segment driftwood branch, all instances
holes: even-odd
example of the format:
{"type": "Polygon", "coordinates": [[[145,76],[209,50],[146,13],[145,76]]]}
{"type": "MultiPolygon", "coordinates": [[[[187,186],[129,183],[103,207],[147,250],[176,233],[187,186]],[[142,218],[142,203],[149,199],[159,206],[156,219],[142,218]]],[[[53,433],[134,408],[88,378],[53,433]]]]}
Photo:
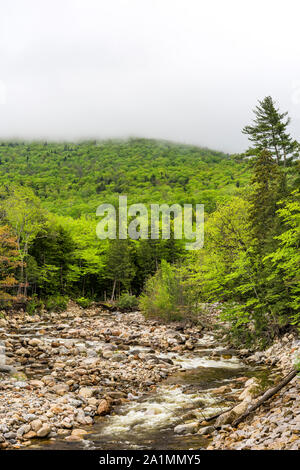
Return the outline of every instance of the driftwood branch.
{"type": "Polygon", "coordinates": [[[274,395],[286,385],[297,375],[298,371],[296,370],[292,370],[279,384],[272,388],[266,391],[258,401],[251,406],[250,407],[247,411],[235,420],[232,424],[233,427],[235,427],[244,420],[247,416],[258,408],[266,401],[274,395]]]}

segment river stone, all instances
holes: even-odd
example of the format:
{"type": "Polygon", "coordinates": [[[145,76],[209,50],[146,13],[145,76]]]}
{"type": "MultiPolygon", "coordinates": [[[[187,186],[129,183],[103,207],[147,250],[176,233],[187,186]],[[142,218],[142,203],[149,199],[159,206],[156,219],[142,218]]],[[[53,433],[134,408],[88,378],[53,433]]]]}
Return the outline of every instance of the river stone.
{"type": "Polygon", "coordinates": [[[30,355],[30,354],[29,350],[23,347],[21,349],[20,347],[17,351],[16,349],[16,354],[20,356],[29,357],[30,355]]]}
{"type": "Polygon", "coordinates": [[[14,384],[15,387],[18,388],[26,388],[28,384],[27,383],[25,380],[23,381],[16,381],[14,384]]]}
{"type": "Polygon", "coordinates": [[[57,395],[62,396],[66,394],[69,390],[69,386],[66,384],[64,384],[60,383],[62,384],[57,384],[52,387],[52,389],[57,395]]]}
{"type": "Polygon", "coordinates": [[[30,383],[30,385],[37,388],[41,388],[44,387],[44,383],[40,380],[31,380],[30,383]]]}
{"type": "Polygon", "coordinates": [[[95,391],[91,388],[87,387],[84,387],[80,388],[79,392],[78,392],[81,397],[86,398],[91,398],[93,396],[94,392],[95,391]]]}
{"type": "Polygon", "coordinates": [[[174,428],[174,432],[177,434],[193,434],[197,432],[200,426],[198,422],[191,422],[193,423],[189,423],[178,425],[174,428]]]}
{"type": "Polygon", "coordinates": [[[81,438],[85,435],[89,433],[85,430],[80,428],[75,428],[74,430],[73,428],[71,435],[73,436],[77,436],[81,438]]]}
{"type": "Polygon", "coordinates": [[[39,346],[43,344],[42,340],[35,338],[31,338],[33,339],[30,339],[28,343],[29,345],[34,347],[39,346]]]}
{"type": "Polygon", "coordinates": [[[17,371],[13,366],[2,364],[0,364],[0,372],[5,373],[13,374],[17,373],[17,371]]]}
{"type": "Polygon", "coordinates": [[[23,436],[24,439],[31,439],[36,437],[37,436],[36,432],[32,431],[30,431],[25,434],[23,436]]]}
{"type": "Polygon", "coordinates": [[[82,436],[76,435],[72,435],[72,434],[70,435],[65,437],[65,440],[68,441],[73,442],[80,441],[82,440],[82,436]]]}
{"type": "Polygon", "coordinates": [[[110,412],[111,406],[107,399],[102,399],[102,401],[101,399],[97,408],[97,415],[102,416],[107,414],[110,412]]]}
{"type": "Polygon", "coordinates": [[[126,360],[127,358],[128,357],[124,354],[120,353],[121,354],[113,354],[111,357],[112,360],[116,362],[122,362],[126,360]]]}
{"type": "Polygon", "coordinates": [[[17,437],[22,437],[22,436],[30,431],[31,427],[29,424],[25,424],[21,426],[17,431],[17,437]]]}
{"type": "Polygon", "coordinates": [[[216,421],[215,424],[216,427],[219,427],[225,424],[230,424],[235,420],[236,416],[235,412],[232,410],[229,411],[224,413],[219,416],[216,421]]]}
{"type": "Polygon", "coordinates": [[[239,416],[246,412],[249,407],[249,401],[245,400],[233,408],[232,411],[238,416],[239,416]]]}
{"type": "Polygon", "coordinates": [[[219,387],[211,391],[211,394],[213,395],[217,395],[221,394],[219,395],[226,393],[231,392],[231,387],[227,385],[226,385],[219,387]]]}
{"type": "Polygon", "coordinates": [[[3,318],[0,318],[0,327],[6,327],[8,324],[7,320],[3,318]]]}
{"type": "Polygon", "coordinates": [[[37,431],[37,436],[40,437],[45,437],[50,433],[51,429],[50,425],[48,423],[44,423],[41,428],[37,431]]]}
{"type": "Polygon", "coordinates": [[[214,432],[215,430],[214,426],[205,426],[207,427],[200,428],[200,429],[197,434],[202,435],[210,434],[214,432]]]}
{"type": "Polygon", "coordinates": [[[36,419],[34,420],[30,423],[31,425],[31,429],[36,432],[41,428],[43,424],[41,420],[40,419],[36,419]]]}
{"type": "Polygon", "coordinates": [[[105,359],[109,359],[113,356],[113,352],[110,350],[103,350],[102,355],[103,358],[105,359]]]}

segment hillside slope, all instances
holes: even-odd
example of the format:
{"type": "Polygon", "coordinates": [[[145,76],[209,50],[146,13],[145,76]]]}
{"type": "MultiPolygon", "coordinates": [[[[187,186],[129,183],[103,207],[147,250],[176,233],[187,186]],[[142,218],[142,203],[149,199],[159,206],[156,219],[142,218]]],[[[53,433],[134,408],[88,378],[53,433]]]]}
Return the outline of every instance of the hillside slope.
{"type": "Polygon", "coordinates": [[[76,217],[87,213],[94,214],[97,206],[104,202],[116,203],[120,193],[127,194],[130,202],[204,203],[207,212],[211,212],[215,207],[216,201],[229,196],[248,181],[247,163],[238,163],[225,154],[207,149],[161,141],[141,139],[130,139],[125,141],[112,140],[75,143],[19,142],[0,142],[0,186],[9,186],[19,184],[31,187],[42,200],[44,207],[54,213],[76,217]]]}

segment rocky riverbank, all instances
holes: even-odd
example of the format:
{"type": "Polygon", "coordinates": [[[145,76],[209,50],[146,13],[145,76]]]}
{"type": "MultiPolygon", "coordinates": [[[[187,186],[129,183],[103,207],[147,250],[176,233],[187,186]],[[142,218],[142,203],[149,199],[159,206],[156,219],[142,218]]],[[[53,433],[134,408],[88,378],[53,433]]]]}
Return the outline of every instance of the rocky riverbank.
{"type": "MultiPolygon", "coordinates": [[[[222,427],[212,433],[213,440],[207,449],[227,449],[238,450],[242,449],[265,450],[269,449],[282,450],[300,450],[300,382],[299,377],[295,377],[292,381],[247,418],[235,428],[230,425],[238,415],[246,411],[250,405],[261,392],[258,381],[252,379],[246,383],[244,391],[239,395],[240,403],[237,408],[238,413],[234,413],[234,409],[218,418],[214,426],[222,427]]],[[[249,363],[264,364],[277,369],[281,376],[289,373],[299,356],[300,342],[296,335],[290,334],[278,340],[266,351],[256,353],[246,358],[249,363]]],[[[244,354],[249,353],[244,350],[244,354]]]]}
{"type": "Polygon", "coordinates": [[[79,440],[86,432],[86,426],[93,424],[95,417],[109,414],[116,405],[123,404],[152,389],[170,374],[180,369],[180,365],[174,363],[165,353],[191,351],[201,336],[200,328],[178,325],[166,326],[153,321],[146,321],[140,313],[108,313],[97,309],[83,310],[73,304],[66,313],[37,316],[31,316],[20,314],[0,320],[0,444],[2,448],[29,446],[38,438],[54,438],[60,435],[71,441],[79,440]]]}
{"type": "Polygon", "coordinates": [[[266,351],[252,353],[248,350],[233,351],[222,346],[209,329],[215,322],[217,306],[213,306],[206,320],[207,327],[177,324],[167,325],[147,320],[138,312],[131,313],[105,312],[98,308],[84,310],[71,303],[66,313],[30,316],[22,312],[0,319],[0,448],[16,448],[48,444],[60,449],[67,445],[95,448],[160,448],[163,441],[168,449],[190,448],[225,449],[298,449],[300,445],[300,419],[299,380],[295,377],[292,382],[235,429],[231,425],[265,389],[290,370],[299,351],[299,339],[288,334],[266,351]],[[223,410],[228,410],[215,420],[209,419],[223,410]]]}

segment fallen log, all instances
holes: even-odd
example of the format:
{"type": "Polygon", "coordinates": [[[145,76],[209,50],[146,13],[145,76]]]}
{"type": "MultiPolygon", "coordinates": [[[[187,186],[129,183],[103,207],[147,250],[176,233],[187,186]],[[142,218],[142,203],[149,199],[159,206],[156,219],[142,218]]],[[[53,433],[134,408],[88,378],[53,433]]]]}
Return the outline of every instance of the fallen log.
{"type": "Polygon", "coordinates": [[[240,423],[254,411],[258,408],[266,401],[272,397],[274,395],[286,385],[297,375],[298,371],[296,370],[292,370],[279,384],[272,388],[266,391],[259,400],[251,406],[250,407],[247,411],[240,416],[232,423],[232,427],[235,427],[240,423]]]}

